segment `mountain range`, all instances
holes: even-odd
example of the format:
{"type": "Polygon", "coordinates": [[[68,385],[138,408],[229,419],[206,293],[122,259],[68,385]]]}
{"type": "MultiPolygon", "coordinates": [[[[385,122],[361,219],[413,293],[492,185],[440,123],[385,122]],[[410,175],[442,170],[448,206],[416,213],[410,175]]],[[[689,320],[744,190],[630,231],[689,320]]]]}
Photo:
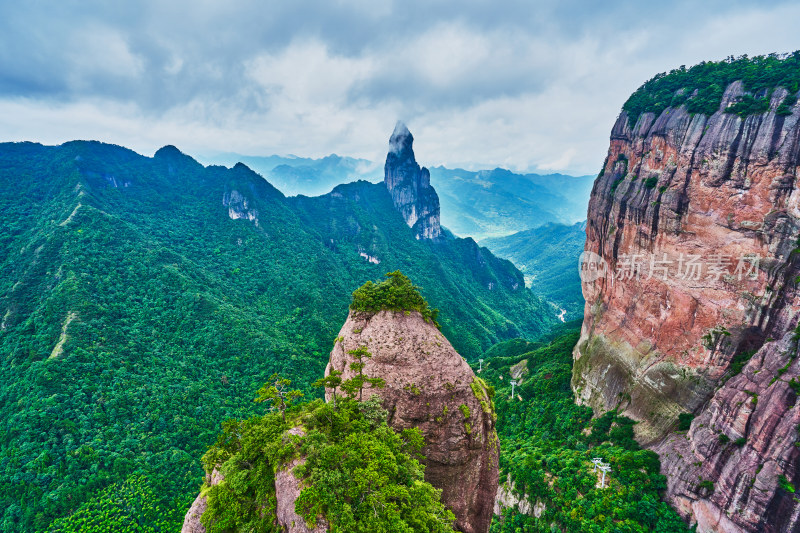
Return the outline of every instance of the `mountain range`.
{"type": "MultiPolygon", "coordinates": [[[[505,236],[516,232],[535,228],[550,222],[571,225],[586,219],[586,210],[594,176],[573,177],[561,174],[521,174],[502,169],[473,171],[435,166],[430,169],[430,179],[439,196],[442,225],[456,235],[480,240],[489,237],[505,236]]],[[[379,165],[365,160],[339,156],[334,154],[319,159],[273,156],[258,157],[235,154],[221,154],[201,159],[208,163],[231,165],[241,161],[262,175],[284,194],[314,196],[328,193],[337,185],[358,180],[377,182],[384,178],[379,165]]]]}

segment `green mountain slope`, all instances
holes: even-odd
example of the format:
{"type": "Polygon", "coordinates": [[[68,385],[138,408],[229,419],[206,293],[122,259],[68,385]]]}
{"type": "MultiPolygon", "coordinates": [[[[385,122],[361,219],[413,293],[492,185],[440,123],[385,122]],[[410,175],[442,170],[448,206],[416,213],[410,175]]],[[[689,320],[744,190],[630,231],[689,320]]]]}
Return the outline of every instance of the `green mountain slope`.
{"type": "MultiPolygon", "coordinates": [[[[501,339],[519,336],[536,337],[554,322],[543,303],[524,286],[521,272],[469,240],[417,241],[394,208],[383,184],[348,184],[321,198],[288,198],[246,167],[204,167],[170,146],[147,158],[120,147],[93,142],[73,142],[52,148],[28,143],[0,145],[0,289],[0,505],[0,531],[37,531],[86,505],[115,510],[114,501],[150,502],[149,494],[158,494],[160,508],[179,510],[170,520],[179,521],[203,475],[198,459],[215,437],[220,421],[254,414],[251,398],[271,373],[281,371],[309,394],[309,382],[322,374],[332,340],[346,315],[351,292],[363,283],[398,268],[413,278],[433,306],[441,308],[442,330],[464,356],[473,357],[501,339]]],[[[126,507],[126,517],[138,514],[126,507]]]]}
{"type": "Polygon", "coordinates": [[[537,228],[520,232],[504,237],[486,239],[480,242],[498,256],[509,259],[524,273],[526,282],[536,293],[566,311],[563,318],[569,320],[583,316],[584,304],[578,267],[578,259],[584,248],[585,238],[585,221],[570,226],[550,223],[537,228]]]}

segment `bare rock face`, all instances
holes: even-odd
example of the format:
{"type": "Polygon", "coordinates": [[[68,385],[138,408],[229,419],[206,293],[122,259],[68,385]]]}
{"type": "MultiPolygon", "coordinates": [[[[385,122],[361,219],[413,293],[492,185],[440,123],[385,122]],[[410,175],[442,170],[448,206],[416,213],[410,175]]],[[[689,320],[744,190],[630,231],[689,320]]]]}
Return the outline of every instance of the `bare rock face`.
{"type": "Polygon", "coordinates": [[[800,301],[795,280],[800,270],[800,254],[794,253],[800,231],[798,172],[800,165],[800,106],[794,105],[791,115],[781,116],[774,111],[788,93],[779,87],[772,95],[770,112],[744,118],[723,111],[744,92],[738,81],[727,88],[719,111],[712,116],[690,115],[684,107],[667,109],[658,117],[645,112],[632,128],[624,111],[612,130],[608,159],[593,188],[588,214],[586,251],[595,254],[595,269],[583,284],[586,306],[581,338],[574,352],[573,388],[579,401],[601,411],[616,408],[637,421],[637,439],[658,452],[669,483],[669,497],[683,515],[701,524],[699,531],[799,531],[800,504],[779,480],[800,486],[800,451],[796,446],[800,413],[790,379],[798,374],[795,337],[800,301]],[[689,411],[697,414],[688,434],[676,433],[678,414],[689,411]],[[741,373],[730,378],[732,361],[744,353],[755,353],[741,373]]]}
{"type": "MultiPolygon", "coordinates": [[[[496,434],[492,402],[484,385],[436,327],[425,321],[419,313],[382,311],[374,315],[352,312],[343,326],[331,353],[326,375],[333,369],[343,372],[343,380],[354,376],[348,365],[356,360],[347,352],[364,346],[373,356],[365,360],[364,373],[370,377],[380,377],[387,383],[383,389],[364,390],[365,396],[378,393],[389,413],[389,424],[397,430],[418,426],[425,436],[426,480],[442,491],[442,502],[456,514],[456,527],[464,533],[484,533],[488,531],[498,486],[498,468],[499,442],[496,434]]],[[[332,391],[328,389],[325,396],[329,402],[332,398],[332,391]]]]}
{"type": "Polygon", "coordinates": [[[430,184],[430,174],[427,168],[421,167],[416,162],[412,146],[413,137],[403,122],[398,122],[390,139],[390,149],[384,166],[385,174],[384,182],[391,195],[395,207],[399,210],[407,224],[414,230],[417,239],[436,239],[441,237],[439,198],[435,190],[430,184]]]}
{"type": "Polygon", "coordinates": [[[283,468],[276,472],[275,481],[277,505],[276,512],[277,523],[284,528],[285,533],[323,533],[328,531],[326,522],[320,519],[314,528],[309,528],[301,516],[295,512],[295,503],[302,489],[301,482],[292,472],[295,467],[303,463],[303,459],[296,459],[283,468]]]}

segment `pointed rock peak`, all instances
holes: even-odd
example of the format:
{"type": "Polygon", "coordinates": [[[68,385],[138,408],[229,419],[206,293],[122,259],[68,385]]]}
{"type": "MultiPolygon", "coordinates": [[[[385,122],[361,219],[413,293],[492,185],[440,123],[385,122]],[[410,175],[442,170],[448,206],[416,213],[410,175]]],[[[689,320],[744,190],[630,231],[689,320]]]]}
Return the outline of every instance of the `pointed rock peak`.
{"type": "Polygon", "coordinates": [[[441,237],[439,200],[436,192],[430,184],[430,172],[425,168],[421,168],[416,161],[412,147],[413,137],[403,122],[399,120],[390,138],[390,147],[384,167],[385,174],[384,182],[392,197],[393,203],[408,224],[414,231],[417,239],[435,239],[441,237]]]}
{"type": "Polygon", "coordinates": [[[413,137],[407,127],[402,121],[398,121],[390,138],[390,151],[393,153],[398,154],[406,149],[412,150],[413,137]]]}

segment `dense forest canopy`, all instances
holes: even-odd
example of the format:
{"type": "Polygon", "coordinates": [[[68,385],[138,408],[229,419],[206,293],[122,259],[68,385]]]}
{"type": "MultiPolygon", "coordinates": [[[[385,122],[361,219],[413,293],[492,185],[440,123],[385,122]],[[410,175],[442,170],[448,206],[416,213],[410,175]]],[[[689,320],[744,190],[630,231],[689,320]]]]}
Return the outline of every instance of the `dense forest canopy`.
{"type": "Polygon", "coordinates": [[[747,94],[725,111],[744,117],[768,111],[772,91],[779,86],[790,92],[777,109],[777,114],[790,114],[790,109],[797,101],[797,94],[800,89],[800,50],[787,55],[770,54],[766,56],[749,57],[745,55],[738,57],[731,56],[721,61],[702,62],[689,68],[682,66],[667,73],[658,74],[643,84],[623,105],[623,110],[627,112],[630,126],[635,125],[641,113],[650,112],[658,115],[668,107],[675,108],[684,104],[689,112],[710,115],[718,111],[724,91],[732,82],[741,81],[747,94]]]}

